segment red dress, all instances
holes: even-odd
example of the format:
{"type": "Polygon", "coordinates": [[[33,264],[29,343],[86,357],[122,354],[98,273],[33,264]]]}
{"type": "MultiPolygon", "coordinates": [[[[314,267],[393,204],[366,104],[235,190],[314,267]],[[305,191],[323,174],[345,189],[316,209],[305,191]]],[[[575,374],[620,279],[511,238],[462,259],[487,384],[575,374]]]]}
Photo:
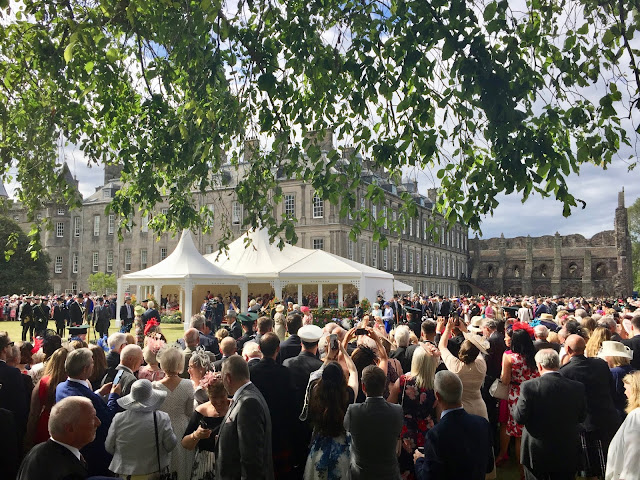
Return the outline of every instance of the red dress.
{"type": "Polygon", "coordinates": [[[51,411],[51,406],[46,406],[47,404],[49,390],[51,377],[49,376],[43,376],[39,383],[38,396],[41,407],[41,411],[37,423],[37,425],[34,437],[34,445],[47,441],[50,437],[48,429],[48,423],[51,411]]]}
{"type": "Polygon", "coordinates": [[[520,393],[520,386],[522,382],[538,377],[540,373],[535,369],[530,369],[523,356],[517,353],[510,353],[512,367],[511,372],[511,380],[509,390],[509,395],[507,400],[509,411],[509,415],[507,425],[507,435],[514,437],[522,437],[523,425],[518,424],[514,421],[513,416],[520,393]]]}

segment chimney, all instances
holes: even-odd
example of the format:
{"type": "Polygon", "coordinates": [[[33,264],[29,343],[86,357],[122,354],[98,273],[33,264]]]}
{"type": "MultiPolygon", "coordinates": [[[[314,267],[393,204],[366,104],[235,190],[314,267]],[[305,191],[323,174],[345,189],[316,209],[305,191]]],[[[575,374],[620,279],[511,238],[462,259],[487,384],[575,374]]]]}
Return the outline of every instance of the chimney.
{"type": "Polygon", "coordinates": [[[304,135],[305,139],[309,139],[311,144],[316,144],[320,150],[325,152],[330,151],[333,147],[333,129],[327,127],[324,131],[324,137],[320,137],[320,131],[309,131],[304,135]]]}
{"type": "Polygon", "coordinates": [[[259,141],[256,137],[246,138],[244,144],[244,153],[243,157],[245,162],[249,162],[251,159],[255,158],[255,155],[259,153],[259,147],[260,149],[259,141]]]}

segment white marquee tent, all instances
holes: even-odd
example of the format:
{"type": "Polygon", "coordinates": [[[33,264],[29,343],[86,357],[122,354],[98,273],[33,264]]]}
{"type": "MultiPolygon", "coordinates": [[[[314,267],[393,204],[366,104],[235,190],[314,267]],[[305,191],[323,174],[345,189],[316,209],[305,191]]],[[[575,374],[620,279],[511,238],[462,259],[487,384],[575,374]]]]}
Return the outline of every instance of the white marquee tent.
{"type": "MultiPolygon", "coordinates": [[[[244,275],[248,283],[269,284],[273,289],[275,296],[281,299],[284,286],[297,284],[298,298],[302,297],[302,285],[317,285],[319,306],[322,305],[323,285],[337,285],[338,306],[342,306],[344,285],[353,285],[358,289],[360,298],[374,299],[378,292],[384,291],[384,296],[390,295],[395,291],[410,291],[411,287],[394,280],[394,275],[321,250],[305,249],[284,243],[282,250],[277,246],[277,240],[273,243],[269,243],[269,235],[266,229],[255,229],[240,237],[230,244],[227,252],[215,252],[204,257],[220,268],[238,274],[244,275]]],[[[246,298],[242,297],[242,301],[245,305],[246,298]]]]}
{"type": "MultiPolygon", "coordinates": [[[[118,299],[122,299],[126,288],[137,286],[137,294],[139,298],[153,293],[156,299],[160,300],[162,287],[166,285],[173,285],[178,287],[180,292],[180,303],[184,321],[186,327],[197,303],[193,301],[195,287],[201,285],[232,285],[239,286],[245,300],[247,296],[247,280],[244,275],[231,272],[206,260],[197,250],[189,230],[184,230],[178,244],[172,253],[160,262],[148,268],[121,276],[118,280],[117,285],[118,299]]],[[[115,312],[119,321],[119,307],[115,312]]],[[[246,309],[246,302],[242,305],[246,309]]]]}

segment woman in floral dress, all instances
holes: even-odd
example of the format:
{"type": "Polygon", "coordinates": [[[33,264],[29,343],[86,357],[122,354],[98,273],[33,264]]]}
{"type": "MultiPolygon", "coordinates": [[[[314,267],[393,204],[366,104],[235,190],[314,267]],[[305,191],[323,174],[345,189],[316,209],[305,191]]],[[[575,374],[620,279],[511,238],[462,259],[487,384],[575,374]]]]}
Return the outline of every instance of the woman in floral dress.
{"type": "Polygon", "coordinates": [[[411,365],[411,372],[400,376],[396,387],[399,393],[398,403],[403,406],[404,420],[401,436],[401,446],[399,460],[401,474],[403,479],[416,479],[413,458],[414,451],[419,447],[424,447],[427,431],[433,427],[436,420],[436,413],[434,408],[435,396],[433,388],[436,368],[439,362],[439,352],[433,345],[426,343],[415,350],[411,365]]]}
{"type": "Polygon", "coordinates": [[[533,329],[527,324],[515,322],[510,332],[511,344],[511,353],[505,353],[503,357],[501,383],[509,386],[509,395],[507,401],[509,413],[507,424],[507,434],[511,437],[515,437],[515,448],[517,463],[520,467],[522,478],[524,474],[520,460],[520,449],[523,426],[514,421],[513,416],[520,393],[520,386],[523,382],[539,376],[535,362],[535,350],[532,339],[533,329]]]}

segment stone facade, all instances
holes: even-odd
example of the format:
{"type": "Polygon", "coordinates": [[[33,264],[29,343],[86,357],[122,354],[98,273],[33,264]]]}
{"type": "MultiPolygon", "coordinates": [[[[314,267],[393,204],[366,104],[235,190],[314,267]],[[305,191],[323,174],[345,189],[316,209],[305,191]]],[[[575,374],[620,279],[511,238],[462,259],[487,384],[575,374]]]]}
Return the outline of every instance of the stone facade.
{"type": "MultiPolygon", "coordinates": [[[[282,178],[283,202],[275,206],[277,218],[287,215],[297,218],[297,245],[306,248],[318,248],[394,274],[397,279],[412,286],[416,292],[437,292],[448,295],[460,294],[460,279],[468,276],[468,232],[465,226],[457,224],[447,232],[442,216],[432,214],[433,200],[418,193],[415,181],[396,185],[382,172],[378,171],[357,156],[363,164],[363,187],[358,192],[359,203],[376,217],[386,209],[394,219],[401,204],[400,193],[411,193],[418,205],[418,212],[400,236],[387,231],[389,244],[385,250],[373,238],[372,230],[364,230],[355,243],[348,238],[353,219],[339,217],[339,206],[314,198],[313,188],[301,181],[282,178]],[[372,205],[365,197],[367,184],[376,181],[386,190],[384,205],[372,205]],[[438,234],[434,235],[427,229],[433,223],[438,234]]],[[[114,273],[116,277],[148,267],[160,261],[175,248],[180,236],[166,233],[157,237],[147,226],[147,221],[138,212],[132,220],[132,230],[124,234],[123,242],[118,240],[116,218],[104,212],[120,186],[118,167],[105,169],[104,185],[83,201],[82,209],[72,211],[52,205],[39,214],[53,220],[53,230],[43,232],[43,246],[51,258],[51,284],[56,292],[88,290],[88,276],[94,272],[114,273]]],[[[240,236],[246,227],[242,227],[243,209],[235,199],[234,186],[244,173],[242,163],[237,171],[230,169],[219,174],[223,179],[220,188],[199,196],[200,206],[214,210],[214,223],[210,233],[194,230],[194,240],[201,253],[206,254],[216,250],[223,218],[231,227],[232,239],[240,236]]],[[[25,213],[17,204],[8,212],[27,232],[31,225],[25,213]]],[[[157,212],[169,207],[166,202],[156,205],[157,212]]],[[[393,292],[384,292],[389,297],[393,292]]]]}
{"type": "Polygon", "coordinates": [[[614,230],[603,231],[588,239],[578,234],[562,236],[557,233],[553,236],[527,237],[481,239],[477,237],[469,241],[471,269],[471,285],[475,291],[491,294],[559,295],[576,296],[626,296],[631,294],[632,284],[631,240],[628,229],[627,212],[624,203],[624,190],[619,193],[615,217],[614,230]]]}

